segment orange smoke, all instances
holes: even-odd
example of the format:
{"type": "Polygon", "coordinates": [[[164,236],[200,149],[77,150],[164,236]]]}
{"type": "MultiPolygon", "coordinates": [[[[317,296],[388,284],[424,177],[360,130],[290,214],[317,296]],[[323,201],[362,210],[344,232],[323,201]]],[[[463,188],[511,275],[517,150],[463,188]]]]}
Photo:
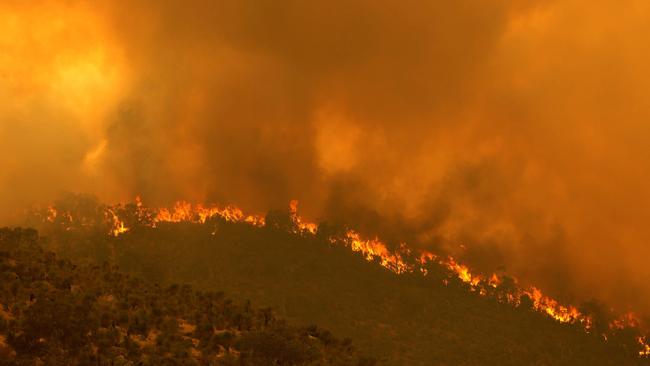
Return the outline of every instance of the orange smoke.
{"type": "Polygon", "coordinates": [[[4,208],[0,215],[4,219],[11,210],[37,202],[47,201],[64,190],[76,191],[85,190],[100,193],[119,190],[103,181],[108,177],[100,166],[107,147],[105,132],[108,118],[126,91],[128,74],[124,56],[105,15],[97,11],[103,7],[80,1],[54,1],[38,0],[29,2],[9,0],[0,3],[0,136],[0,205],[4,208]]]}
{"type": "MultiPolygon", "coordinates": [[[[535,283],[556,297],[574,294],[581,298],[600,297],[620,308],[644,310],[650,307],[649,275],[650,201],[649,96],[648,43],[650,4],[646,1],[607,2],[535,0],[459,1],[316,0],[307,2],[189,0],[181,2],[106,0],[96,1],[4,0],[0,10],[0,215],[57,197],[61,191],[90,192],[109,202],[118,202],[142,193],[156,205],[165,206],[180,198],[194,202],[234,202],[247,211],[264,212],[297,196],[307,217],[350,223],[369,238],[349,234],[347,245],[399,272],[405,271],[403,253],[385,250],[406,240],[412,247],[440,254],[435,260],[452,256],[447,265],[472,287],[491,280],[467,269],[493,274],[503,267],[526,283],[535,283]]],[[[156,213],[157,220],[203,220],[215,214],[259,224],[258,220],[234,209],[182,207],[156,213]]],[[[572,310],[548,304],[531,289],[528,295],[559,318],[572,318],[572,310]]],[[[131,228],[117,221],[111,225],[114,235],[131,228]]],[[[300,230],[314,232],[317,228],[301,218],[300,230]]],[[[60,212],[55,221],[67,220],[60,212]]]]}

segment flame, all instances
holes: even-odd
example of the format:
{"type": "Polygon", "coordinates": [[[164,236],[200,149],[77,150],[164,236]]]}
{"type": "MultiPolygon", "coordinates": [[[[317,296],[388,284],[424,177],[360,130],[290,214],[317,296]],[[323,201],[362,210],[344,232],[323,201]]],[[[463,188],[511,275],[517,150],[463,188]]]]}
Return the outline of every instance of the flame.
{"type": "Polygon", "coordinates": [[[555,300],[547,296],[543,295],[539,289],[533,287],[528,290],[524,290],[524,293],[530,297],[533,301],[535,308],[546,313],[558,321],[564,323],[580,320],[587,321],[587,317],[581,314],[578,309],[572,306],[564,306],[560,304],[555,300]]]}
{"type": "Polygon", "coordinates": [[[290,213],[297,227],[300,231],[307,232],[313,234],[317,233],[317,227],[318,227],[315,223],[305,222],[303,220],[298,214],[298,200],[291,200],[289,204],[290,213]]]}
{"type": "Polygon", "coordinates": [[[493,273],[488,281],[489,285],[494,288],[497,288],[501,283],[502,282],[497,275],[493,273]]]}
{"type": "MultiPolygon", "coordinates": [[[[220,207],[216,206],[206,207],[200,204],[194,205],[184,201],[178,201],[172,209],[162,208],[158,210],[153,219],[153,226],[155,227],[157,223],[171,223],[186,222],[203,224],[212,218],[218,217],[230,222],[244,222],[256,226],[264,226],[264,218],[256,215],[245,215],[242,210],[233,206],[220,207]]],[[[141,202],[137,207],[142,210],[141,202]]]]}
{"type": "Polygon", "coordinates": [[[481,278],[480,276],[474,275],[470,272],[469,268],[464,265],[458,264],[453,258],[449,257],[444,264],[453,272],[457,274],[458,278],[464,282],[471,285],[474,288],[480,284],[481,278]]]}
{"type": "Polygon", "coordinates": [[[639,356],[644,357],[650,357],[650,345],[648,345],[645,335],[637,338],[638,343],[641,345],[642,349],[638,352],[639,356]]]}
{"type": "Polygon", "coordinates": [[[111,234],[116,237],[129,231],[130,230],[126,227],[124,222],[118,217],[114,211],[114,210],[109,209],[108,212],[110,215],[111,220],[112,218],[112,225],[111,234]]]}
{"type": "Polygon", "coordinates": [[[610,329],[616,329],[620,330],[631,327],[639,327],[640,323],[637,317],[633,313],[629,312],[622,315],[620,318],[616,319],[609,324],[610,329]]]}
{"type": "Polygon", "coordinates": [[[57,211],[55,207],[51,206],[50,205],[47,209],[47,215],[46,220],[52,223],[56,220],[57,215],[57,211]]]}
{"type": "Polygon", "coordinates": [[[390,253],[385,244],[378,239],[362,239],[360,235],[351,230],[346,233],[346,242],[353,251],[362,253],[365,258],[369,261],[379,259],[381,265],[399,274],[409,271],[409,267],[403,260],[399,254],[390,253]]]}

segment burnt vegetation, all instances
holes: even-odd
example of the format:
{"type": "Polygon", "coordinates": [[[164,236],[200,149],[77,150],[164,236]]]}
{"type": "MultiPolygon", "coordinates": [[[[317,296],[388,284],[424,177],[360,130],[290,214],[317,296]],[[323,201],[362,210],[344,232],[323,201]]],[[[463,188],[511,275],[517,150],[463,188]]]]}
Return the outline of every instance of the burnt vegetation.
{"type": "MultiPolygon", "coordinates": [[[[396,274],[335,242],[345,228],[322,224],[315,235],[298,230],[289,212],[271,211],[262,227],[212,217],[204,223],[160,223],[153,229],[131,204],[119,209],[130,230],[118,236],[107,235],[111,225],[105,223],[105,210],[91,198],[74,197],[58,203],[59,216],[50,222],[34,215],[32,225],[39,225],[49,240],[20,239],[19,249],[4,249],[2,302],[12,318],[2,324],[9,349],[16,353],[14,360],[26,355],[105,361],[119,359],[124,362],[226,364],[301,365],[321,364],[444,365],[649,365],[649,359],[639,356],[641,331],[633,326],[618,329],[607,326],[612,315],[604,305],[591,301],[580,308],[594,319],[590,332],[580,323],[562,324],[533,309],[531,300],[523,296],[517,306],[500,300],[508,295],[509,281],[481,296],[447,269],[429,262],[426,277],[420,273],[396,274]],[[317,327],[294,328],[275,318],[286,319],[290,325],[317,324],[339,336],[353,339],[360,352],[378,360],[359,358],[349,341],[339,341],[317,327]],[[247,302],[237,305],[212,291],[222,291],[237,299],[247,299],[267,310],[254,310],[247,302]],[[76,267],[37,248],[36,242],[84,266],[76,267]],[[39,276],[17,275],[17,266],[36,266],[39,276]],[[45,324],[66,323],[41,335],[39,320],[45,324]],[[86,217],[82,220],[70,220],[60,213],[86,217]],[[38,277],[53,270],[49,281],[38,277]],[[59,295],[48,298],[48,290],[59,295]],[[44,319],[30,320],[36,314],[44,319]]],[[[23,237],[29,232],[4,230],[2,235],[23,237]]],[[[3,243],[16,243],[16,239],[3,239],[3,243]]]]}

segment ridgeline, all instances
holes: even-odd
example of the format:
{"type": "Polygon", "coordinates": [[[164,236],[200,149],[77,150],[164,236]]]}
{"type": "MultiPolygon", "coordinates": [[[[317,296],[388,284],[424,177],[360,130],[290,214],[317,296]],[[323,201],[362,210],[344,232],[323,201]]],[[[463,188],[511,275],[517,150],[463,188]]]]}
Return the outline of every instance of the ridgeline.
{"type": "MultiPolygon", "coordinates": [[[[609,326],[612,317],[606,307],[596,302],[584,303],[580,309],[593,319],[589,332],[579,323],[561,323],[534,309],[530,300],[522,297],[517,306],[500,300],[508,289],[505,283],[486,294],[480,295],[446,268],[430,262],[426,276],[419,272],[396,274],[383,267],[379,261],[368,261],[361,255],[331,241],[338,229],[322,224],[315,235],[296,230],[290,212],[275,211],[266,216],[266,225],[257,226],[216,217],[201,223],[159,223],[154,227],[139,225],[136,218],[127,219],[129,230],[118,236],[107,235],[107,227],[93,224],[102,220],[77,220],[60,225],[55,222],[38,222],[48,239],[43,245],[66,258],[90,265],[107,262],[134,277],[168,286],[175,283],[188,284],[203,292],[221,291],[240,301],[249,300],[258,306],[270,307],[277,316],[294,325],[303,326],[314,324],[329,330],[338,337],[351,338],[361,354],[368,355],[386,365],[650,365],[648,357],[640,357],[639,329],[632,327],[613,329],[609,326]]],[[[81,204],[75,203],[74,207],[83,209],[86,215],[100,212],[90,200],[81,204]]],[[[327,360],[330,350],[319,347],[320,360],[327,360]]],[[[308,361],[270,364],[309,365],[308,361]]],[[[297,340],[304,331],[293,331],[297,340]]],[[[337,351],[347,348],[335,342],[337,351]]],[[[371,360],[360,359],[352,362],[375,362],[371,360]]],[[[189,317],[177,310],[178,316],[189,317]]]]}

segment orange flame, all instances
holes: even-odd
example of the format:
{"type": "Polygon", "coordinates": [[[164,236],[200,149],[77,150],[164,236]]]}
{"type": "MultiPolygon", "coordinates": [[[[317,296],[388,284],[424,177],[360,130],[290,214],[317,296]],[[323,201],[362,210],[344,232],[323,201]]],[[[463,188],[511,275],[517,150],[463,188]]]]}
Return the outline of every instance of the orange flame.
{"type": "Polygon", "coordinates": [[[637,338],[638,343],[641,345],[642,349],[638,352],[639,356],[644,357],[650,357],[650,345],[648,345],[645,335],[637,338]]]}
{"type": "Polygon", "coordinates": [[[369,261],[379,259],[381,265],[391,270],[396,273],[404,273],[410,270],[408,265],[402,259],[399,254],[392,253],[387,249],[386,245],[377,239],[362,239],[358,233],[350,230],[346,234],[347,243],[353,251],[362,253],[365,258],[369,261]]]}
{"type": "Polygon", "coordinates": [[[218,217],[230,222],[243,222],[248,223],[254,226],[264,226],[264,217],[253,215],[245,215],[241,209],[233,206],[219,207],[215,206],[209,207],[205,207],[201,204],[193,205],[184,201],[179,201],[174,205],[173,209],[162,208],[158,210],[153,219],[154,227],[156,223],[168,222],[175,223],[181,222],[204,223],[212,218],[218,217]]]}
{"type": "Polygon", "coordinates": [[[116,237],[129,231],[129,230],[125,225],[125,224],[117,215],[114,211],[114,210],[109,209],[108,212],[109,213],[112,220],[112,225],[111,234],[116,237]]]}
{"type": "Polygon", "coordinates": [[[49,206],[47,210],[48,210],[48,214],[46,218],[46,220],[52,223],[54,222],[56,218],[58,213],[55,207],[51,206],[49,206]]]}
{"type": "Polygon", "coordinates": [[[318,226],[315,223],[303,222],[303,220],[298,214],[298,200],[291,200],[289,206],[291,215],[296,225],[300,231],[307,232],[315,235],[318,226]]]}

